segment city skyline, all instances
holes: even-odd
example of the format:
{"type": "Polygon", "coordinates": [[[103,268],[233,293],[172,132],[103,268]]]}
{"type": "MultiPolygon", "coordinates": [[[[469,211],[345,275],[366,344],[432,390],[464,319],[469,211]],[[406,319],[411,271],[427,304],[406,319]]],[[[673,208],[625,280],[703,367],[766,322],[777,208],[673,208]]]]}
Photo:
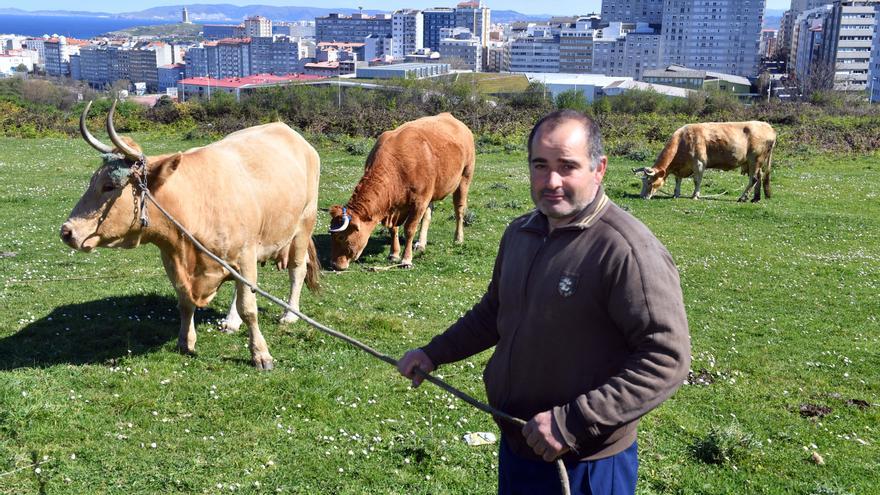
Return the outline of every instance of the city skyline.
{"type": "MultiPolygon", "coordinates": [[[[422,9],[441,6],[454,6],[459,1],[427,0],[335,0],[331,2],[317,2],[312,0],[220,0],[216,2],[201,0],[201,4],[230,4],[239,6],[252,5],[291,6],[329,8],[348,8],[355,9],[359,7],[370,10],[382,10],[391,11],[403,8],[422,9]]],[[[114,13],[133,12],[166,5],[182,5],[188,3],[156,0],[132,0],[128,2],[119,2],[115,0],[87,0],[72,6],[69,0],[37,0],[27,4],[26,8],[18,7],[28,11],[47,10],[72,10],[114,13]]],[[[570,15],[601,11],[601,0],[559,0],[550,8],[541,3],[528,0],[486,0],[484,5],[494,10],[511,10],[530,15],[570,15]]],[[[767,9],[787,9],[790,5],[790,0],[767,0],[767,9]]]]}

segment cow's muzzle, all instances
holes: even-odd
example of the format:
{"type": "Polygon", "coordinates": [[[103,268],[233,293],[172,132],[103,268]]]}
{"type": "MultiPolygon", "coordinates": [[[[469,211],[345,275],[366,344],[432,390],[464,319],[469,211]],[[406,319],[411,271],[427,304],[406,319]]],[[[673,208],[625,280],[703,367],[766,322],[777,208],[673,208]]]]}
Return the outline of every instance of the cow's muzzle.
{"type": "Polygon", "coordinates": [[[77,243],[74,234],[73,230],[69,223],[64,223],[61,227],[60,231],[60,235],[62,242],[63,242],[72,248],[77,249],[77,243]]]}

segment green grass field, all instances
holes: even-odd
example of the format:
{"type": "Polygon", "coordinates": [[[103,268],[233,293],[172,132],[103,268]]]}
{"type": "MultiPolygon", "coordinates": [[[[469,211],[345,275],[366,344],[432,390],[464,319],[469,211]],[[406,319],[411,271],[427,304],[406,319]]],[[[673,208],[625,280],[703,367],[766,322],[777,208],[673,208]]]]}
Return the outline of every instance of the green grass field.
{"type": "MultiPolygon", "coordinates": [[[[0,432],[0,494],[290,493],[470,494],[495,492],[496,446],[468,447],[460,438],[469,431],[497,431],[489,417],[428,384],[415,391],[389,366],[301,324],[279,327],[280,309],[260,300],[261,325],[277,367],[264,374],[250,368],[246,330],[230,336],[216,331],[232,292],[228,283],[210,307],[197,312],[198,357],[183,357],[175,351],[178,320],[173,293],[154,247],[76,254],[61,243],[57,233],[100,160],[84,142],[74,139],[0,140],[0,432]]],[[[862,494],[879,493],[880,460],[880,203],[873,175],[880,169],[880,156],[791,155],[779,149],[773,173],[774,199],[756,204],[734,203],[747,179],[732,172],[710,172],[704,181],[704,200],[638,199],[639,183],[629,171],[637,163],[611,157],[605,188],[612,199],[648,225],[667,246],[680,268],[691,330],[695,379],[641,422],[639,494],[862,494]]],[[[438,204],[427,251],[409,271],[369,272],[364,268],[386,264],[387,241],[376,232],[360,265],[345,273],[325,273],[320,294],[304,293],[301,307],[312,317],[394,356],[429,340],[478,300],[488,281],[498,241],[507,222],[530,209],[524,153],[479,155],[469,204],[473,217],[462,246],[454,245],[451,201],[438,204]]],[[[346,201],[361,173],[364,158],[322,148],[321,208],[346,201]]],[[[489,353],[438,370],[443,379],[478,397],[483,397],[480,371],[489,353]]],[[[150,154],[202,145],[172,137],[137,135],[150,154]]],[[[260,271],[261,285],[275,294],[286,294],[286,275],[266,267],[260,271]]],[[[329,246],[326,214],[315,231],[320,253],[326,262],[329,246]]],[[[685,181],[683,192],[690,195],[693,182],[685,181]]]]}

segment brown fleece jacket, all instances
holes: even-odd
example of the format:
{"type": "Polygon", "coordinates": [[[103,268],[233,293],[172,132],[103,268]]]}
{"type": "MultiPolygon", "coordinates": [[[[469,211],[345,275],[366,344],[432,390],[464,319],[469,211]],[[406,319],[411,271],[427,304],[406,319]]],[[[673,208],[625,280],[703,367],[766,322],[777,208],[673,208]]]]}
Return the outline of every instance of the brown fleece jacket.
{"type": "MultiPolygon", "coordinates": [[[[423,348],[435,365],[454,362],[496,346],[483,374],[490,405],[524,420],[550,409],[571,451],[567,459],[593,460],[614,455],[634,443],[638,419],[669,397],[685,379],[690,363],[690,342],[678,272],[667,250],[643,224],[611,202],[600,188],[594,201],[573,221],[550,232],[546,217],[537,210],[513,221],[503,235],[489,288],[483,298],[455,324],[423,348]]],[[[539,460],[521,435],[521,428],[499,420],[499,425],[516,455],[539,460]]]]}

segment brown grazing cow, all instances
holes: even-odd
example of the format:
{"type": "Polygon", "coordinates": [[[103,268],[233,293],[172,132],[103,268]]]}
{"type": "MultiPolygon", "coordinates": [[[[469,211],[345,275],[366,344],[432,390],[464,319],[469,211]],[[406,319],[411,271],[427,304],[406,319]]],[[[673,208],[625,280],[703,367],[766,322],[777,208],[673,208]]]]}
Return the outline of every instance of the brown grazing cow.
{"type": "Polygon", "coordinates": [[[761,199],[761,187],[756,185],[761,182],[765,195],[769,199],[771,195],[770,188],[771,154],[776,142],[776,132],[768,123],[757,121],[747,122],[707,123],[688,124],[675,131],[651,168],[632,169],[635,174],[642,174],[643,185],[640,196],[648,200],[662,187],[670,174],[675,175],[676,183],[674,197],[680,197],[682,178],[693,176],[694,182],[693,199],[699,199],[702,178],[706,169],[711,168],[725,170],[740,169],[742,174],[749,176],[750,182],[737,201],[745,201],[751,189],[755,187],[753,203],[761,199]]]}
{"type": "MultiPolygon", "coordinates": [[[[119,138],[113,127],[114,104],[107,119],[107,130],[114,147],[101,143],[88,132],[84,123],[90,104],[86,106],[80,121],[80,130],[85,140],[103,155],[103,165],[93,174],[88,188],[61,228],[61,239],[73,249],[89,252],[98,247],[134,248],[143,243],[152,243],[159,248],[166,272],[177,294],[181,320],[177,347],[184,353],[195,352],[196,335],[193,317],[195,308],[209,305],[223,281],[232,279],[230,273],[201,252],[151,203],[145,204],[150,224],[144,228],[138,220],[136,187],[137,163],[144,159],[149,190],[159,203],[206,247],[239,271],[249,281],[256,284],[258,262],[273,259],[288,268],[291,285],[288,301],[297,311],[303,282],[313,289],[317,287],[320,268],[311,236],[317,219],[317,202],[320,163],[318,153],[299,134],[282,123],[271,123],[238,131],[215,143],[183,152],[143,157],[139,146],[128,138],[119,138]]],[[[227,322],[227,328],[234,331],[243,319],[250,331],[250,351],[253,363],[259,369],[272,369],[273,361],[258,325],[255,294],[243,284],[236,282],[236,295],[227,322]]],[[[292,312],[284,312],[282,322],[292,322],[298,319],[292,312]]]]}
{"type": "Polygon", "coordinates": [[[413,243],[418,224],[422,223],[416,250],[424,250],[427,242],[427,233],[431,218],[431,203],[444,198],[452,192],[456,219],[455,242],[463,243],[463,217],[467,201],[467,195],[475,164],[475,149],[473,136],[468,127],[447,112],[436,116],[420,118],[381,135],[367,158],[364,175],[355,188],[350,200],[345,206],[336,205],[330,208],[331,222],[329,231],[332,235],[331,263],[336,270],[345,270],[351,261],[359,258],[373,229],[381,222],[390,229],[392,243],[389,258],[395,261],[400,260],[402,267],[412,267],[413,243]],[[401,260],[397,226],[403,222],[406,238],[406,246],[401,260]]]}

